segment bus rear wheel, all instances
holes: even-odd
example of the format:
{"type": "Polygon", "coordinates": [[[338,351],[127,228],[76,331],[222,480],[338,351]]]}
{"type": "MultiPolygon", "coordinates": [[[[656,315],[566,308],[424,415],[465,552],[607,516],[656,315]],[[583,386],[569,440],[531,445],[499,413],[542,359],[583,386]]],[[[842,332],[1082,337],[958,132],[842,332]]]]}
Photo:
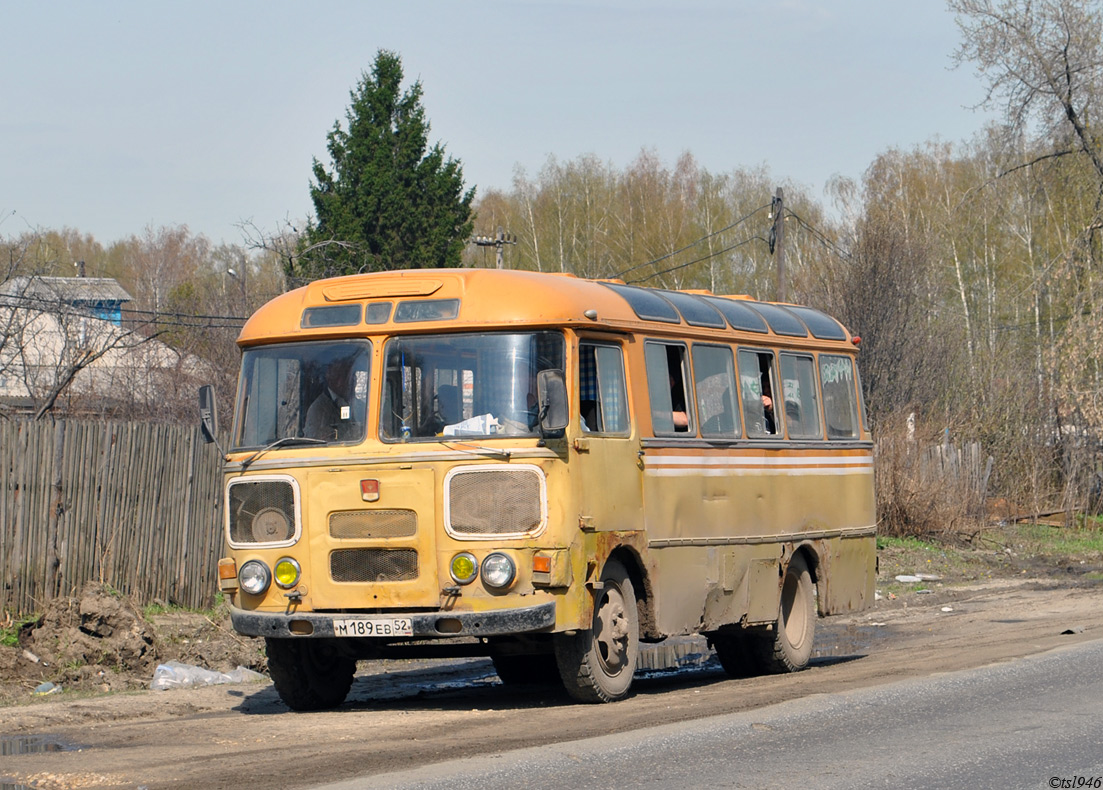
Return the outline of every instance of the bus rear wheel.
{"type": "Polygon", "coordinates": [[[355,660],[341,653],[333,641],[318,639],[265,639],[269,671],[281,700],[294,711],[313,711],[335,707],[343,702],[351,687],[356,667],[355,660]]]}
{"type": "Polygon", "coordinates": [[[557,634],[555,638],[555,654],[560,676],[569,695],[580,702],[609,702],[622,699],[628,695],[637,663],[639,647],[639,626],[637,604],[632,583],[623,565],[614,559],[606,563],[601,576],[602,588],[596,591],[591,628],[572,635],[557,634]]]}
{"type": "Polygon", "coordinates": [[[782,585],[777,623],[772,639],[764,638],[758,644],[761,666],[765,671],[778,674],[799,671],[807,666],[811,657],[816,621],[816,613],[813,584],[807,563],[801,554],[796,554],[790,561],[786,569],[782,585]]]}

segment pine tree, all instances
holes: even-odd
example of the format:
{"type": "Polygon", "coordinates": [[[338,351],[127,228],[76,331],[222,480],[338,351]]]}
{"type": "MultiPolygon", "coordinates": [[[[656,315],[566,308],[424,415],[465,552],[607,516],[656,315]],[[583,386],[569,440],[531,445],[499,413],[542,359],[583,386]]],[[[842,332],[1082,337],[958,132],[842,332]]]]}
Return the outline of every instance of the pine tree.
{"type": "Polygon", "coordinates": [[[460,266],[462,250],[473,228],[471,205],[475,189],[464,191],[461,163],[447,156],[439,143],[428,148],[429,125],[421,102],[422,88],[419,80],[401,94],[403,71],[399,55],[380,49],[369,76],[365,73],[351,95],[351,104],[346,114],[347,129],[337,122],[326,138],[333,171],[314,159],[311,192],[316,217],[306,231],[290,276],[299,279],[381,270],[460,266]]]}

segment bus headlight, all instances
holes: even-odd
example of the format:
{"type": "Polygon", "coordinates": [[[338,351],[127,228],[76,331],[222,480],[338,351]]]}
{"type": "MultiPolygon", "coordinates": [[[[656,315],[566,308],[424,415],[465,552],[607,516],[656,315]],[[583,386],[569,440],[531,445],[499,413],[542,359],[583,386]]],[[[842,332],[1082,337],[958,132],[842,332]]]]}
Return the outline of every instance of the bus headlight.
{"type": "Polygon", "coordinates": [[[482,565],[482,576],[484,583],[490,587],[498,589],[506,588],[513,582],[516,572],[514,563],[510,557],[502,553],[495,552],[488,555],[484,558],[482,565]]]}
{"type": "Polygon", "coordinates": [[[478,562],[474,556],[468,552],[463,552],[453,556],[450,566],[450,574],[453,580],[459,584],[468,584],[476,578],[478,571],[478,562]]]}
{"type": "Polygon", "coordinates": [[[301,569],[299,563],[291,557],[283,557],[277,561],[274,571],[274,576],[276,584],[283,589],[288,589],[293,587],[298,583],[301,576],[301,569]]]}
{"type": "Polygon", "coordinates": [[[238,576],[241,589],[250,594],[255,595],[263,594],[269,587],[271,580],[271,575],[267,566],[259,560],[250,560],[242,565],[239,571],[238,576]]]}

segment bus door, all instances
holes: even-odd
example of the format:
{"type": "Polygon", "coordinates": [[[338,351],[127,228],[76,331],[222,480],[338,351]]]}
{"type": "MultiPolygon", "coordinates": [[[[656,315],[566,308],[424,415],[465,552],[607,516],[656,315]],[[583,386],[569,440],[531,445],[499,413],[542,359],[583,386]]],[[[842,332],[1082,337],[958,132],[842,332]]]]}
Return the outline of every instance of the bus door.
{"type": "Polygon", "coordinates": [[[642,478],[638,432],[634,430],[629,415],[623,346],[615,342],[581,339],[578,348],[578,405],[581,433],[575,444],[577,466],[572,472],[580,488],[581,517],[584,528],[599,530],[637,530],[642,528],[642,478]]]}

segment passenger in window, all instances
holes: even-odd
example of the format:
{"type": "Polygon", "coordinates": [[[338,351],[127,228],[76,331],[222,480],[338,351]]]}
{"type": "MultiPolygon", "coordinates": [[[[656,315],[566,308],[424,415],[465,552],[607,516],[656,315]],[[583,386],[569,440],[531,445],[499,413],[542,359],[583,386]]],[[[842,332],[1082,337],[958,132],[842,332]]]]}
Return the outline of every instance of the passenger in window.
{"type": "Polygon", "coordinates": [[[774,416],[773,400],[770,395],[764,393],[761,397],[764,415],[765,433],[772,434],[776,434],[776,424],[774,416]]]}
{"type": "Polygon", "coordinates": [[[346,441],[358,438],[360,427],[354,418],[351,402],[352,398],[352,380],[351,375],[354,362],[353,355],[334,360],[327,366],[324,376],[325,386],[307,409],[303,436],[328,441],[346,441]]]}
{"type": "Polygon", "coordinates": [[[688,431],[689,423],[684,388],[676,381],[673,372],[669,376],[671,395],[672,420],[675,432],[684,432],[688,431]]]}

